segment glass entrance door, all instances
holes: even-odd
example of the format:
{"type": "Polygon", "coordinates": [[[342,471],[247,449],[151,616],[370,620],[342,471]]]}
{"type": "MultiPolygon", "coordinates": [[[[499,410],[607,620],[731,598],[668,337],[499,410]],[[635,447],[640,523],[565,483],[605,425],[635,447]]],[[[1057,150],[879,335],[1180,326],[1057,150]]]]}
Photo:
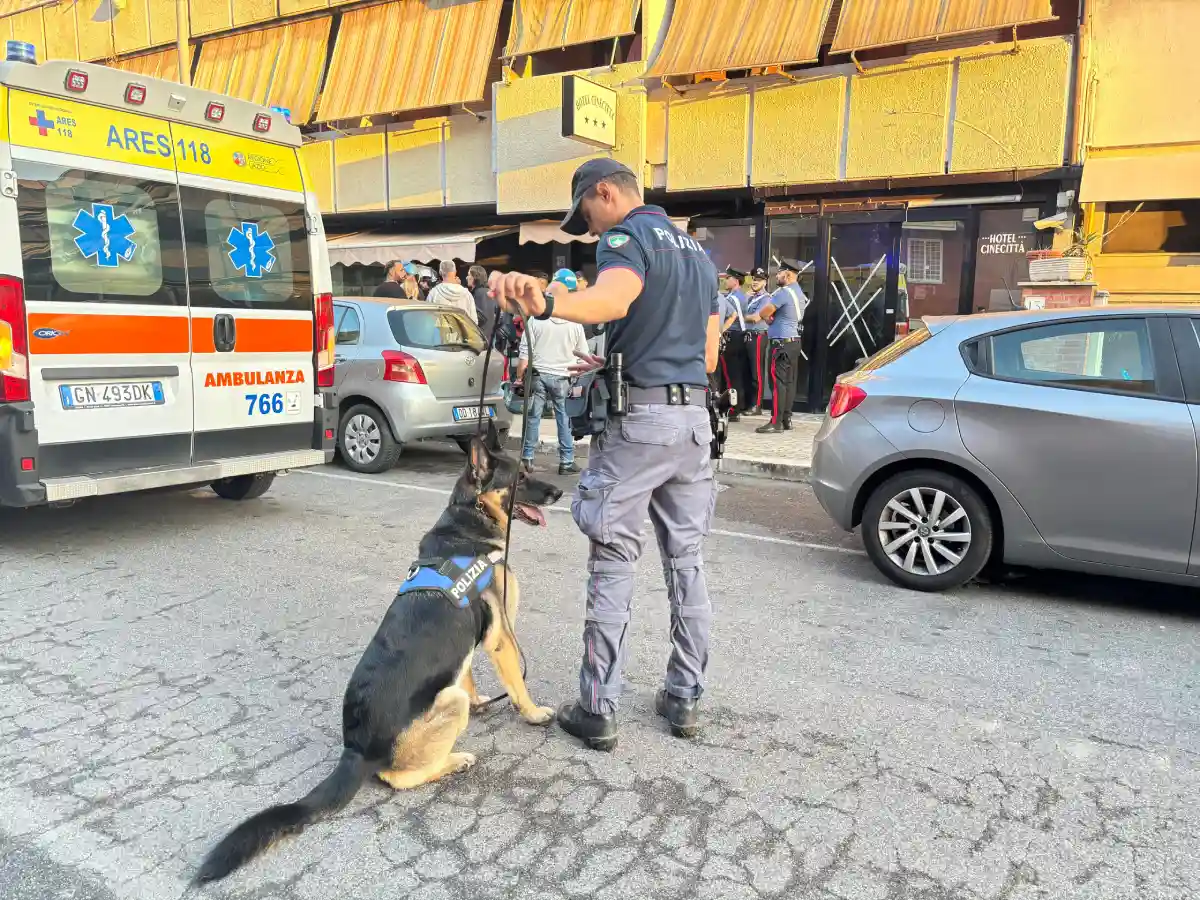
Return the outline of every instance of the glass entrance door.
{"type": "Polygon", "coordinates": [[[815,323],[818,332],[806,342],[816,350],[817,377],[813,381],[814,396],[810,397],[810,405],[818,410],[826,408],[836,378],[893,341],[895,335],[900,223],[895,221],[841,223],[835,220],[830,224],[828,278],[823,305],[815,323]]]}

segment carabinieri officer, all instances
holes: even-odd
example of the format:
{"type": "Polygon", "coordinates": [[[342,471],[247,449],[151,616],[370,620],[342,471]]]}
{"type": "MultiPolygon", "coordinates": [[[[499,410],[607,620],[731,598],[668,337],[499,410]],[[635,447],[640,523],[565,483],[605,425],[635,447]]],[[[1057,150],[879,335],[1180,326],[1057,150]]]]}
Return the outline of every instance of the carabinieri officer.
{"type": "Polygon", "coordinates": [[[746,321],[744,339],[745,349],[745,360],[748,374],[749,392],[744,403],[746,415],[757,416],[762,414],[762,407],[768,373],[769,343],[767,336],[768,325],[756,315],[770,299],[770,294],[766,292],[767,274],[765,269],[758,267],[751,271],[751,293],[745,302],[746,321]]]}
{"type": "Polygon", "coordinates": [[[563,730],[597,750],[614,750],[637,562],[644,549],[643,521],[649,515],[658,541],[670,604],[672,648],[663,689],[657,692],[655,707],[677,737],[693,737],[698,729],[697,704],[704,690],[712,613],[701,552],[717,500],[709,450],[712,433],[706,406],[707,377],[717,366],[720,325],[716,270],[700,245],[674,226],[660,207],[643,205],[637,178],[627,167],[607,157],[583,162],[572,178],[573,205],[561,228],[571,235],[597,234],[597,281],[590,287],[572,294],[553,284],[545,295],[529,275],[492,273],[491,292],[507,306],[540,318],[555,317],[584,324],[609,322],[608,354],[621,353],[628,391],[625,415],[611,415],[605,431],[596,437],[571,506],[575,521],[590,542],[579,700],[560,707],[558,721],[563,730]]]}
{"type": "Polygon", "coordinates": [[[801,308],[807,301],[795,280],[799,268],[784,261],[776,276],[778,286],[766,303],[749,317],[753,320],[769,323],[767,335],[770,346],[770,362],[769,366],[772,395],[772,416],[770,421],[756,429],[756,433],[768,433],[791,429],[792,407],[796,390],[796,362],[801,350],[799,327],[801,308]]]}
{"type": "Polygon", "coordinates": [[[730,421],[738,421],[740,411],[744,404],[748,388],[745,376],[746,366],[744,334],[746,326],[744,316],[746,301],[740,286],[746,274],[729,265],[720,275],[724,290],[719,296],[720,303],[719,310],[722,333],[720,349],[721,390],[733,389],[737,390],[738,402],[729,415],[730,421]]]}

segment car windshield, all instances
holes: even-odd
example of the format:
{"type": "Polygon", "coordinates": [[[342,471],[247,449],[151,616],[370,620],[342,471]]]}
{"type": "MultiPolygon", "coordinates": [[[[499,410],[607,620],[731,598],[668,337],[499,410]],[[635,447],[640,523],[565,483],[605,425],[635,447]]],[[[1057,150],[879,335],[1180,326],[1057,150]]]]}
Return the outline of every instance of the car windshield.
{"type": "Polygon", "coordinates": [[[394,336],[401,345],[418,348],[440,350],[459,350],[468,349],[480,354],[487,347],[482,334],[474,323],[464,314],[450,310],[415,308],[389,311],[388,320],[394,336]]]}
{"type": "Polygon", "coordinates": [[[902,338],[886,346],[863,362],[855,371],[860,372],[869,372],[878,370],[895,361],[908,352],[926,341],[932,336],[926,325],[919,319],[913,321],[912,330],[902,338]]]}

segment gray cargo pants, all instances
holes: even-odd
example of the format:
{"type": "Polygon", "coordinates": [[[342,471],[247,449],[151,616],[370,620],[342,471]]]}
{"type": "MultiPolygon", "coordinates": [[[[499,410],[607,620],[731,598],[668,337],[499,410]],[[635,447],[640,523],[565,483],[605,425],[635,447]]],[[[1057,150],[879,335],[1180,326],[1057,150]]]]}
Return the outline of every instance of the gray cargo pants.
{"type": "Polygon", "coordinates": [[[583,658],[580,675],[581,704],[592,713],[614,713],[620,700],[636,567],[645,545],[644,523],[648,513],[657,536],[670,605],[672,650],[664,686],[670,694],[686,699],[699,697],[703,691],[712,614],[701,554],[703,539],[708,534],[717,498],[710,457],[711,428],[707,410],[701,406],[631,405],[626,416],[611,418],[606,431],[594,439],[587,469],[583,472],[570,508],[580,530],[590,539],[583,658]]]}

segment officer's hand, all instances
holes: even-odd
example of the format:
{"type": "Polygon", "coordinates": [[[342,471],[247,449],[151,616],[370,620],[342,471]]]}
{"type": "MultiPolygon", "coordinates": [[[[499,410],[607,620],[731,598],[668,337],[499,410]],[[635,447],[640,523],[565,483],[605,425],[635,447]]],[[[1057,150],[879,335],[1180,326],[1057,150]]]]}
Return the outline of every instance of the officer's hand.
{"type": "Polygon", "coordinates": [[[489,278],[489,293],[500,305],[503,309],[529,317],[535,317],[543,313],[546,307],[545,298],[535,277],[514,272],[507,273],[493,272],[489,278]]]}
{"type": "Polygon", "coordinates": [[[581,362],[568,367],[568,371],[571,376],[575,376],[594,371],[603,367],[604,363],[604,357],[590,354],[584,354],[577,352],[573,353],[581,362]]]}

